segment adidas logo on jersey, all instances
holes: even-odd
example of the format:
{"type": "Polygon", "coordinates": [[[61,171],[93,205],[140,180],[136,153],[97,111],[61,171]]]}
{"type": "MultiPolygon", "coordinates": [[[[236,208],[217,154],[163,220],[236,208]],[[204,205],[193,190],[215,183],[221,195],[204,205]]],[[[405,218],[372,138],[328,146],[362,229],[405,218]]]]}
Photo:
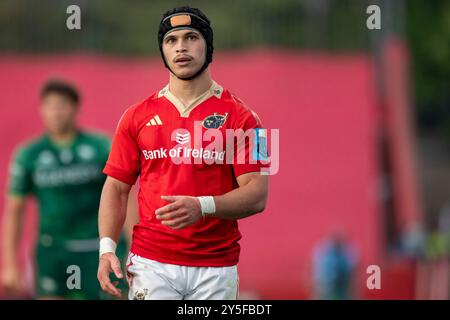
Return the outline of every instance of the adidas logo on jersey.
{"type": "Polygon", "coordinates": [[[161,120],[158,115],[156,115],[145,125],[148,126],[152,126],[161,125],[163,124],[161,120]]]}

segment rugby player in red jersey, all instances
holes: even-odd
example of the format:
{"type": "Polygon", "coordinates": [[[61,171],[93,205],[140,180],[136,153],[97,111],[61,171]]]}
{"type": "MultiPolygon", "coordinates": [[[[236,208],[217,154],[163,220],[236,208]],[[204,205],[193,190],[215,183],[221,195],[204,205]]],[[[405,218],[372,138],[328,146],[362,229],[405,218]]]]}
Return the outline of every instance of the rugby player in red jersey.
{"type": "Polygon", "coordinates": [[[226,131],[257,132],[262,129],[259,118],[244,103],[211,79],[209,67],[213,53],[213,32],[209,20],[198,8],[178,7],[165,13],[159,26],[158,41],[163,60],[170,73],[168,85],[156,93],[127,109],[119,122],[104,172],[108,177],[104,186],[99,210],[100,254],[98,277],[103,290],[120,297],[121,293],[109,279],[111,271],[120,279],[124,276],[114,249],[126,216],[126,201],[131,187],[139,176],[139,223],[134,227],[132,245],[127,264],[126,276],[130,287],[128,299],[237,299],[238,279],[237,266],[239,259],[241,235],[238,228],[237,220],[262,212],[266,204],[268,193],[268,175],[261,174],[265,164],[261,161],[248,161],[253,155],[248,141],[237,150],[230,163],[226,161],[233,152],[208,147],[214,142],[220,146],[221,138],[217,136],[217,132],[223,135],[223,146],[236,148],[236,139],[226,139],[226,131]],[[240,152],[247,161],[238,161],[240,152]],[[208,141],[208,130],[213,130],[208,141]],[[204,139],[198,143],[198,134],[204,139]]]}

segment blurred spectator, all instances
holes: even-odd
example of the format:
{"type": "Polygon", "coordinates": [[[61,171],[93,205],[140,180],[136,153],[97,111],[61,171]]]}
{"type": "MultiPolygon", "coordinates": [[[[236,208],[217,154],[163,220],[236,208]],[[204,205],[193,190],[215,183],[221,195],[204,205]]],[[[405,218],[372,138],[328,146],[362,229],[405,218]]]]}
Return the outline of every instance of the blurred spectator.
{"type": "Polygon", "coordinates": [[[317,245],[313,253],[313,270],[314,274],[313,278],[314,282],[315,298],[319,299],[332,300],[352,299],[354,296],[353,284],[355,269],[357,261],[357,257],[355,249],[347,241],[342,233],[335,233],[317,245]]]}
{"type": "Polygon", "coordinates": [[[450,264],[449,260],[450,254],[450,208],[448,204],[442,208],[439,214],[438,227],[429,233],[426,239],[425,246],[425,255],[423,260],[419,263],[417,271],[417,282],[416,299],[448,300],[450,296],[450,264]]]}
{"type": "Polygon", "coordinates": [[[413,222],[409,227],[408,226],[405,232],[400,235],[400,254],[406,256],[410,258],[419,258],[423,257],[425,249],[426,236],[425,231],[421,223],[417,222],[413,222]]]}

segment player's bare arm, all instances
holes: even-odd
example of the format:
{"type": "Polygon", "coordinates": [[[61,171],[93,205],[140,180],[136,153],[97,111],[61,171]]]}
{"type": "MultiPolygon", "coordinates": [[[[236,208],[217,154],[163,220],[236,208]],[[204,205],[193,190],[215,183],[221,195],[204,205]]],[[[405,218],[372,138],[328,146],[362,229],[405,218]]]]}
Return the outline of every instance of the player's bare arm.
{"type": "MultiPolygon", "coordinates": [[[[127,215],[128,198],[130,192],[131,186],[111,177],[108,177],[103,188],[100,202],[99,215],[99,229],[100,239],[111,239],[117,243],[127,215]]],[[[117,288],[118,282],[111,282],[109,275],[112,271],[119,279],[123,278],[123,273],[121,269],[119,258],[115,254],[112,249],[111,252],[100,253],[98,273],[97,277],[103,290],[108,293],[117,297],[121,297],[121,290],[117,288]]]]}
{"type": "Polygon", "coordinates": [[[216,211],[213,216],[224,219],[241,219],[264,211],[268,195],[269,183],[269,179],[267,175],[261,175],[260,172],[250,172],[252,173],[243,174],[236,178],[239,187],[221,196],[214,196],[216,211]]]}
{"type": "Polygon", "coordinates": [[[3,288],[11,293],[19,293],[24,290],[23,276],[17,262],[17,254],[21,236],[23,215],[25,204],[25,198],[21,196],[9,195],[6,198],[3,222],[2,237],[3,266],[1,276],[1,284],[3,288]]]}
{"type": "Polygon", "coordinates": [[[124,225],[123,229],[128,248],[129,249],[131,247],[133,227],[138,223],[139,219],[139,213],[137,197],[138,192],[136,184],[131,189],[129,193],[128,199],[126,219],[124,225]]]}
{"type": "MultiPolygon", "coordinates": [[[[221,196],[214,196],[215,208],[214,217],[225,219],[241,219],[263,211],[267,200],[268,190],[268,176],[262,175],[258,172],[243,174],[237,178],[239,187],[221,196]]],[[[162,198],[171,203],[158,209],[155,213],[157,218],[161,220],[161,223],[174,229],[180,229],[193,224],[202,217],[202,213],[200,201],[197,197],[185,196],[163,196],[162,198]]]]}

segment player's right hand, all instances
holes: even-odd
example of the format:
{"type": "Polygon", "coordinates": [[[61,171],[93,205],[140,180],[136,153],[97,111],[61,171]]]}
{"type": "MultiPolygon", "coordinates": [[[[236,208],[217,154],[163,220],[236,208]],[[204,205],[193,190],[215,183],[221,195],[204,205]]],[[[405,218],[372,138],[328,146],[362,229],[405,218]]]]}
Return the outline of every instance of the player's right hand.
{"type": "Polygon", "coordinates": [[[25,290],[25,285],[24,280],[20,271],[18,267],[14,265],[5,265],[2,270],[0,277],[0,285],[7,293],[12,294],[22,294],[25,290]]]}
{"type": "Polygon", "coordinates": [[[123,273],[121,269],[121,265],[119,260],[117,256],[112,252],[102,254],[99,260],[99,265],[97,277],[100,283],[102,290],[116,297],[121,297],[121,293],[122,293],[120,289],[115,287],[118,285],[118,281],[111,282],[109,275],[112,271],[118,279],[123,279],[123,273]]]}

